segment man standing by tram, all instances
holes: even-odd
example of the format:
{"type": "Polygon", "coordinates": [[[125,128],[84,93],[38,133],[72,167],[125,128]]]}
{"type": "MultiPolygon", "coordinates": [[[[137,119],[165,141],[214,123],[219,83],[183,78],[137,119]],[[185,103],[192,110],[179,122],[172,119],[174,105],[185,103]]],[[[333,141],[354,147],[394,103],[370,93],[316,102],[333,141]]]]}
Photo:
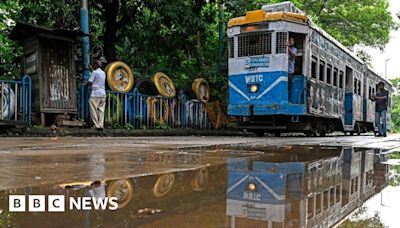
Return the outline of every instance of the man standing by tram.
{"type": "Polygon", "coordinates": [[[389,94],[387,90],[385,90],[384,86],[384,82],[380,81],[377,86],[377,90],[376,94],[372,96],[372,100],[375,100],[375,125],[378,129],[378,133],[377,137],[385,137],[387,136],[386,117],[388,102],[388,98],[389,94]]]}
{"type": "Polygon", "coordinates": [[[295,71],[295,60],[297,52],[297,49],[293,46],[295,45],[295,41],[294,37],[289,37],[289,40],[287,44],[288,48],[288,93],[290,97],[291,91],[291,87],[292,79],[294,75],[295,71]]]}
{"type": "Polygon", "coordinates": [[[297,50],[294,45],[295,45],[295,41],[294,37],[290,37],[289,40],[287,47],[288,45],[288,55],[289,53],[288,60],[288,68],[289,80],[293,77],[295,70],[295,60],[297,52],[297,50]]]}

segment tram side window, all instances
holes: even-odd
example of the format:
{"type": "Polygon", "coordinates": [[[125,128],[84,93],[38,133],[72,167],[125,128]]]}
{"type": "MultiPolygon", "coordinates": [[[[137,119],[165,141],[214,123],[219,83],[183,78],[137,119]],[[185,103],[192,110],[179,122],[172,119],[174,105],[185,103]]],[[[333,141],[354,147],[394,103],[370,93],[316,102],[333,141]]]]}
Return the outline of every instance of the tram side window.
{"type": "Polygon", "coordinates": [[[356,94],[357,94],[357,83],[358,85],[357,80],[358,79],[354,78],[354,82],[353,89],[354,90],[353,93],[356,94]]]}
{"type": "Polygon", "coordinates": [[[338,203],[340,201],[341,195],[341,185],[337,185],[336,188],[336,198],[335,202],[338,203]]]}
{"type": "Polygon", "coordinates": [[[228,48],[229,58],[234,58],[234,38],[232,37],[231,36],[228,40],[228,48]]]}
{"type": "Polygon", "coordinates": [[[284,226],[282,222],[274,222],[273,220],[272,224],[272,228],[283,228],[284,226]]]}
{"type": "Polygon", "coordinates": [[[307,218],[310,219],[313,217],[314,203],[314,198],[312,197],[310,198],[308,198],[307,214],[307,218]]]}
{"type": "Polygon", "coordinates": [[[319,76],[319,80],[321,81],[325,81],[324,79],[325,67],[325,63],[324,61],[320,61],[319,76]]]}
{"type": "Polygon", "coordinates": [[[287,41],[288,43],[287,36],[287,32],[277,32],[276,35],[276,52],[277,54],[282,53],[286,53],[287,51],[287,41]]]}
{"type": "Polygon", "coordinates": [[[327,210],[328,208],[329,203],[328,201],[329,199],[328,190],[327,190],[323,192],[323,210],[327,210]]]}
{"type": "Polygon", "coordinates": [[[331,78],[332,72],[332,65],[328,64],[327,67],[327,81],[325,81],[329,84],[332,84],[331,78]]]}
{"type": "Polygon", "coordinates": [[[316,80],[317,76],[317,58],[314,56],[312,56],[312,61],[311,70],[311,74],[312,78],[315,78],[316,80]]]}
{"type": "Polygon", "coordinates": [[[316,196],[316,214],[319,214],[320,213],[322,208],[321,209],[322,198],[321,194],[323,193],[318,193],[316,196]]]}
{"type": "Polygon", "coordinates": [[[335,191],[334,187],[331,187],[330,190],[330,198],[329,203],[331,207],[332,207],[335,201],[334,197],[335,195],[335,191]]]}
{"type": "Polygon", "coordinates": [[[344,72],[342,71],[340,71],[340,79],[339,86],[342,90],[344,87],[344,72]]]}
{"type": "Polygon", "coordinates": [[[369,86],[368,97],[371,97],[372,93],[372,88],[373,87],[369,86]]]}
{"type": "Polygon", "coordinates": [[[358,181],[359,183],[359,179],[357,176],[354,181],[354,185],[355,183],[354,188],[354,192],[357,192],[358,190],[358,183],[359,185],[358,181]]]}
{"type": "Polygon", "coordinates": [[[333,75],[333,84],[334,86],[338,86],[338,83],[337,85],[338,81],[338,69],[336,68],[334,68],[333,75]]]}

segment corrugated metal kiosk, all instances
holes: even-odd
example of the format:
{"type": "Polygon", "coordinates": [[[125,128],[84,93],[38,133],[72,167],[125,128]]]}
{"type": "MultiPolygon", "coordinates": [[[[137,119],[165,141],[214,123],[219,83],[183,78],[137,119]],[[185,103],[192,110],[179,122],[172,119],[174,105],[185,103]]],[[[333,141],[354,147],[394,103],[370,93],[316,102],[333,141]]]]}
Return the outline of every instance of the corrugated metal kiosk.
{"type": "Polygon", "coordinates": [[[53,29],[22,23],[18,23],[11,33],[10,38],[18,41],[23,45],[23,58],[24,74],[30,75],[32,79],[32,112],[40,113],[41,119],[41,124],[45,126],[46,114],[60,114],[64,113],[73,114],[77,114],[77,95],[75,74],[74,47],[74,43],[78,35],[76,32],[62,29],[53,29]]]}

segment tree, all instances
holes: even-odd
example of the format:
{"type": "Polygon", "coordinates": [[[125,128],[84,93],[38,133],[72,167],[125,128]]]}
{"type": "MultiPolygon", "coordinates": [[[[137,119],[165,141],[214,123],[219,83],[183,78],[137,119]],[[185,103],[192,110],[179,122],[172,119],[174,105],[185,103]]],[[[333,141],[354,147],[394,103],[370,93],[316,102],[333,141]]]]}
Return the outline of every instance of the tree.
{"type": "MultiPolygon", "coordinates": [[[[91,37],[92,46],[99,45],[103,46],[105,57],[110,62],[118,59],[126,62],[135,69],[138,75],[148,75],[157,70],[162,70],[171,75],[179,87],[188,87],[194,77],[204,77],[210,81],[215,88],[219,88],[226,83],[227,62],[226,41],[226,35],[223,36],[222,47],[218,33],[220,25],[225,26],[230,18],[244,15],[246,11],[260,9],[266,0],[178,0],[174,1],[158,0],[101,0],[97,1],[89,1],[91,37]],[[219,5],[223,5],[223,11],[222,18],[219,13],[219,5]]],[[[389,30],[396,27],[389,12],[387,0],[376,1],[370,0],[349,1],[327,0],[320,1],[308,0],[292,0],[294,4],[308,13],[314,22],[330,33],[341,42],[347,46],[358,44],[381,47],[389,41],[389,30]]],[[[51,27],[55,27],[78,30],[79,26],[79,1],[75,0],[8,0],[0,4],[6,11],[14,9],[7,17],[15,21],[21,21],[51,27]]],[[[18,62],[18,58],[15,54],[13,42],[2,39],[8,54],[2,56],[9,56],[2,61],[12,63],[18,62]]],[[[281,2],[284,0],[270,0],[270,3],[281,2]]],[[[15,70],[8,74],[16,74],[15,70]]]]}
{"type": "Polygon", "coordinates": [[[367,209],[364,207],[362,207],[358,209],[350,216],[350,219],[348,219],[338,226],[341,228],[383,228],[385,227],[380,217],[379,212],[375,212],[373,216],[371,216],[367,213],[367,209]]]}
{"type": "Polygon", "coordinates": [[[0,33],[0,79],[13,79],[18,73],[19,62],[19,58],[21,51],[17,44],[9,39],[6,32],[15,24],[14,18],[16,17],[19,7],[19,5],[15,2],[0,2],[0,30],[3,33],[0,33]]]}
{"type": "Polygon", "coordinates": [[[390,30],[396,28],[396,24],[394,22],[389,10],[388,11],[389,4],[387,0],[376,1],[372,0],[352,1],[354,0],[339,0],[310,1],[304,0],[304,10],[310,14],[315,20],[315,22],[346,46],[350,47],[358,44],[362,44],[366,46],[377,47],[382,47],[388,43],[390,30]]]}
{"type": "Polygon", "coordinates": [[[365,49],[361,49],[356,51],[356,55],[370,68],[372,68],[372,57],[365,49]]]}

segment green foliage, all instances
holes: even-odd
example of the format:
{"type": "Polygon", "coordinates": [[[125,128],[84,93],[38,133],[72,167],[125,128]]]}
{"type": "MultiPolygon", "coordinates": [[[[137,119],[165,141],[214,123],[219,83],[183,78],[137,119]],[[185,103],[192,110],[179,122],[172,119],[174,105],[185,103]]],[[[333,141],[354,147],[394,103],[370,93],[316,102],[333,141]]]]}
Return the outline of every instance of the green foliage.
{"type": "Polygon", "coordinates": [[[10,40],[7,36],[8,30],[12,28],[15,24],[14,18],[16,17],[19,6],[16,2],[10,1],[5,2],[0,2],[0,31],[3,31],[0,34],[0,79],[7,80],[13,79],[17,76],[19,69],[19,60],[21,49],[15,42],[10,40]]]}
{"type": "Polygon", "coordinates": [[[389,41],[389,34],[390,30],[396,28],[396,26],[388,9],[389,5],[388,0],[374,1],[376,0],[364,0],[360,1],[346,0],[314,1],[304,1],[304,5],[303,9],[313,17],[314,21],[334,37],[348,47],[358,44],[362,44],[367,46],[382,47],[389,41]]]}
{"type": "Polygon", "coordinates": [[[156,123],[155,128],[156,129],[163,129],[161,130],[169,129],[169,126],[165,123],[156,123]]]}
{"type": "Polygon", "coordinates": [[[117,122],[112,125],[114,129],[123,129],[123,126],[119,123],[117,122]]]}
{"type": "Polygon", "coordinates": [[[124,126],[125,129],[129,130],[134,129],[134,126],[130,123],[126,123],[124,126]]]}
{"type": "MultiPolygon", "coordinates": [[[[251,1],[243,0],[206,1],[198,0],[178,0],[174,1],[160,0],[108,0],[106,1],[89,1],[91,37],[91,47],[105,44],[108,37],[115,35],[115,47],[103,47],[106,52],[115,49],[117,59],[124,61],[133,68],[136,75],[149,76],[158,71],[163,71],[171,77],[179,88],[189,88],[194,78],[203,77],[209,81],[212,88],[220,88],[227,83],[227,53],[225,32],[227,23],[230,18],[245,15],[246,11],[260,9],[263,4],[281,2],[285,0],[255,0],[251,1]]],[[[362,44],[369,46],[381,47],[389,41],[389,30],[396,27],[388,10],[388,0],[379,1],[369,0],[352,1],[348,0],[341,1],[337,0],[321,1],[292,0],[294,4],[309,14],[313,21],[326,30],[346,46],[352,46],[356,44],[362,44]]],[[[62,0],[58,1],[46,0],[8,0],[0,3],[0,27],[2,31],[13,28],[5,22],[23,21],[44,26],[72,29],[79,28],[79,1],[73,0],[62,0]]],[[[10,78],[18,76],[18,72],[21,50],[16,44],[0,33],[0,76],[10,78]]],[[[216,89],[212,95],[219,95],[220,91],[216,89]]]]}
{"type": "Polygon", "coordinates": [[[375,212],[374,216],[368,216],[366,215],[367,211],[365,207],[361,207],[352,215],[350,219],[347,220],[338,227],[343,228],[383,228],[385,227],[380,217],[378,212],[375,212]]]}
{"type": "MultiPolygon", "coordinates": [[[[400,184],[400,166],[398,165],[390,165],[389,168],[391,174],[392,172],[393,176],[389,181],[389,184],[392,186],[399,186],[400,184]]],[[[393,153],[389,154],[389,159],[396,159],[400,160],[400,153],[393,153]]]]}

